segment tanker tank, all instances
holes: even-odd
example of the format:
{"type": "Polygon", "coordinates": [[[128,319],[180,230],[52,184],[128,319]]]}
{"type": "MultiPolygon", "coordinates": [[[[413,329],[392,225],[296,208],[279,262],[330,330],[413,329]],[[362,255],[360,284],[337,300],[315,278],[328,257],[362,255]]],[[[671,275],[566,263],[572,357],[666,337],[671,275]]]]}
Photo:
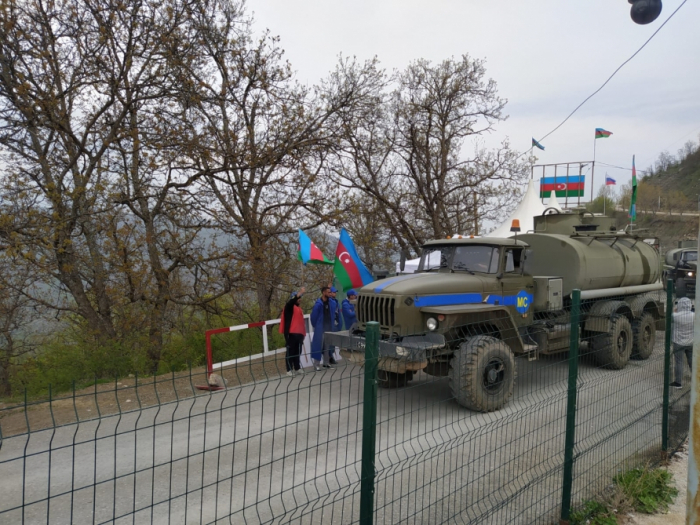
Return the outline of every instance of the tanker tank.
{"type": "Polygon", "coordinates": [[[573,289],[588,290],[608,289],[657,283],[660,277],[659,253],[652,247],[634,236],[614,233],[597,233],[590,232],[570,235],[535,233],[518,235],[517,239],[526,242],[530,247],[526,250],[525,273],[535,276],[562,276],[564,296],[570,294],[573,289]]]}

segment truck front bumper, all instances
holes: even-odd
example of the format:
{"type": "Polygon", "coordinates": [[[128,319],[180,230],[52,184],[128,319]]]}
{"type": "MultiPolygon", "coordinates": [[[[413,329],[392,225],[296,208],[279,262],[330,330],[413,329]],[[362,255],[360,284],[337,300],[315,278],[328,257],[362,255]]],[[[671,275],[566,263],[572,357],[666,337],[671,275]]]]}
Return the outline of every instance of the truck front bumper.
{"type": "MultiPolygon", "coordinates": [[[[379,339],[379,357],[399,359],[409,362],[426,362],[428,351],[445,347],[445,337],[441,334],[428,333],[421,335],[406,336],[393,339],[379,339]]],[[[325,332],[324,337],[324,344],[336,346],[343,350],[355,353],[365,354],[366,342],[365,333],[360,331],[342,331],[338,332],[325,332]]]]}

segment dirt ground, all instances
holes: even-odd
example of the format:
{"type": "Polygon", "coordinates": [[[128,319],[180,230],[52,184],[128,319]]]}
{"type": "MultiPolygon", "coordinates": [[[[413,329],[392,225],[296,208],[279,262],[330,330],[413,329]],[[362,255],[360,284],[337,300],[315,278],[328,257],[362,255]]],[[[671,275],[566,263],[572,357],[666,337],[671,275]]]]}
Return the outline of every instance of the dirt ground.
{"type": "MultiPolygon", "coordinates": [[[[11,405],[0,402],[0,436],[4,438],[109,415],[152,406],[186,398],[209,394],[208,390],[201,390],[196,387],[207,384],[206,371],[203,366],[192,370],[154,377],[142,378],[128,377],[110,383],[98,384],[75,392],[61,394],[50,401],[46,399],[27,402],[26,412],[23,406],[11,405]]],[[[276,378],[286,373],[284,355],[243,363],[217,372],[227,380],[230,387],[276,378]]]]}

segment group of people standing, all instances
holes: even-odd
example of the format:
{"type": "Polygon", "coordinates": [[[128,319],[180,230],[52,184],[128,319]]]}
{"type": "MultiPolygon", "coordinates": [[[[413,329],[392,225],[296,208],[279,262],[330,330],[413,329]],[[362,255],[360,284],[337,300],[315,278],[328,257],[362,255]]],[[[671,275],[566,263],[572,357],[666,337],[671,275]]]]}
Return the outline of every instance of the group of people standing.
{"type": "MultiPolygon", "coordinates": [[[[350,328],[356,321],[355,303],[357,298],[357,293],[353,290],[348,290],[346,299],[339,304],[336,298],[337,288],[330,286],[323,286],[321,290],[321,297],[316,300],[311,313],[310,318],[314,331],[311,347],[311,357],[315,371],[319,371],[323,368],[333,368],[336,364],[334,348],[324,343],[324,333],[329,332],[334,332],[350,328]]],[[[302,288],[299,292],[293,292],[282,312],[279,332],[284,334],[286,346],[286,363],[287,375],[292,376],[298,373],[303,373],[300,359],[306,334],[303,311],[300,305],[300,300],[306,289],[302,288]]]]}

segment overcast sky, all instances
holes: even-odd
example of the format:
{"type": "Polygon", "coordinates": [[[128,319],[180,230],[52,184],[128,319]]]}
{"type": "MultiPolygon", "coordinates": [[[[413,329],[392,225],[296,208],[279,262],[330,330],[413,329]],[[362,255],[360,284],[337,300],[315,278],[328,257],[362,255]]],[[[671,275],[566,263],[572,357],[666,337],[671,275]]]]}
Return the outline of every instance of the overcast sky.
{"type": "MultiPolygon", "coordinates": [[[[496,145],[508,136],[514,149],[528,150],[532,137],[540,139],[560,123],[579,103],[592,93],[659,28],[683,0],[665,0],[660,18],[645,27],[631,22],[627,0],[493,0],[427,1],[403,0],[252,0],[247,9],[254,14],[256,32],[266,29],[281,37],[281,44],[301,83],[315,84],[333,69],[340,54],[364,60],[376,56],[386,70],[402,69],[413,59],[424,58],[435,62],[467,53],[472,57],[486,60],[487,76],[497,81],[499,95],[509,100],[504,112],[510,117],[484,138],[486,146],[496,145]]],[[[601,165],[605,163],[630,168],[633,153],[639,170],[653,164],[662,150],[675,155],[688,139],[697,142],[700,131],[700,36],[700,0],[689,0],[650,43],[560,129],[542,141],[546,151],[535,150],[540,164],[593,160],[594,130],[598,126],[613,132],[612,138],[597,140],[595,190],[602,184],[606,171],[620,185],[631,180],[631,171],[601,165]]],[[[587,173],[585,201],[590,198],[591,172],[587,173]]]]}

